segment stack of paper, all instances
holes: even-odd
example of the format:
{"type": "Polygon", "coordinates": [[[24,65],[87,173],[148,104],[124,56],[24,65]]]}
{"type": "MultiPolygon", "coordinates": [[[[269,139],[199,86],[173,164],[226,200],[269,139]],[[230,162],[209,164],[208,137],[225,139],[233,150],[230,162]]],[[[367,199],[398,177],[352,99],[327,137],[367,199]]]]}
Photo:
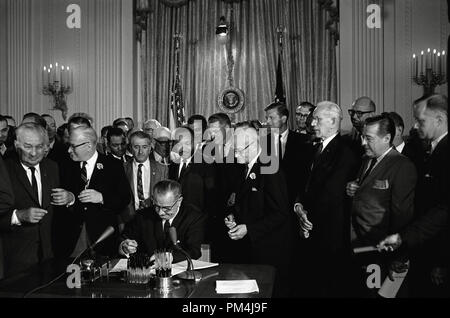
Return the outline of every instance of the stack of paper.
{"type": "Polygon", "coordinates": [[[259,294],[259,289],[256,280],[216,280],[216,292],[219,294],[238,294],[258,292],[259,294]]]}

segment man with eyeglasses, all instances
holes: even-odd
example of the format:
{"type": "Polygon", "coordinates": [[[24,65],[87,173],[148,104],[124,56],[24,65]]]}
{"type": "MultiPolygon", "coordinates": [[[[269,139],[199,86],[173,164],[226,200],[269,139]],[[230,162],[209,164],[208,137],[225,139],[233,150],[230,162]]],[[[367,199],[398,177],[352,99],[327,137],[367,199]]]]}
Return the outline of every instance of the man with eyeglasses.
{"type": "Polygon", "coordinates": [[[151,156],[159,163],[163,165],[169,166],[170,162],[170,154],[172,146],[171,135],[171,131],[166,127],[159,127],[153,130],[153,142],[152,146],[153,150],[151,156]]]}
{"type": "Polygon", "coordinates": [[[355,153],[358,158],[360,158],[364,155],[365,151],[362,145],[362,134],[364,125],[366,119],[374,116],[376,109],[375,103],[368,97],[364,96],[358,98],[353,102],[352,107],[348,111],[353,127],[352,131],[348,134],[343,136],[344,141],[346,141],[355,153]]]}
{"type": "Polygon", "coordinates": [[[297,128],[295,132],[302,134],[307,134],[306,120],[309,114],[313,111],[314,111],[315,106],[309,102],[305,101],[306,102],[301,102],[297,107],[296,109],[295,116],[297,128]]]}
{"type": "MultiPolygon", "coordinates": [[[[126,225],[121,237],[121,242],[119,245],[119,254],[127,256],[137,252],[152,255],[156,249],[170,248],[174,245],[169,236],[169,227],[176,228],[177,238],[182,249],[187,252],[192,259],[197,259],[201,257],[201,246],[204,237],[205,223],[206,217],[195,207],[186,203],[183,199],[181,186],[178,182],[171,180],[164,180],[157,183],[153,190],[153,202],[152,206],[144,209],[129,223],[126,225]]],[[[173,262],[178,262],[184,260],[184,256],[177,250],[173,250],[173,262]]]]}
{"type": "MultiPolygon", "coordinates": [[[[51,195],[51,189],[59,187],[58,165],[44,156],[49,143],[47,132],[43,127],[34,123],[26,123],[19,126],[16,131],[17,138],[15,142],[17,157],[8,158],[5,162],[11,184],[11,190],[14,196],[13,206],[8,211],[0,213],[0,231],[3,241],[5,268],[5,277],[24,271],[52,257],[52,244],[51,240],[52,230],[52,220],[54,213],[53,201],[51,195]]],[[[9,177],[1,175],[2,180],[9,177]]]]}
{"type": "MultiPolygon", "coordinates": [[[[72,161],[67,164],[61,173],[61,179],[62,187],[74,195],[74,199],[68,203],[68,207],[55,215],[55,253],[60,257],[76,257],[100,236],[108,226],[113,225],[117,230],[117,215],[127,207],[131,198],[131,190],[121,162],[112,158],[98,153],[96,149],[98,139],[94,128],[79,127],[70,130],[69,153],[72,161]]],[[[107,239],[95,248],[100,255],[113,255],[115,250],[114,236],[107,239]]],[[[60,190],[56,189],[53,194],[55,200],[63,200],[60,196],[60,190]]]]}
{"type": "Polygon", "coordinates": [[[277,271],[277,277],[275,281],[274,297],[288,297],[289,275],[289,265],[291,253],[292,231],[290,214],[295,214],[289,209],[287,188],[283,173],[278,168],[275,172],[268,163],[262,163],[261,153],[260,138],[255,128],[241,127],[235,130],[235,155],[238,163],[246,165],[245,173],[241,176],[242,183],[236,195],[235,213],[227,216],[224,221],[229,230],[228,235],[231,240],[239,244],[229,244],[235,254],[234,262],[241,263],[266,264],[273,265],[277,271]]]}

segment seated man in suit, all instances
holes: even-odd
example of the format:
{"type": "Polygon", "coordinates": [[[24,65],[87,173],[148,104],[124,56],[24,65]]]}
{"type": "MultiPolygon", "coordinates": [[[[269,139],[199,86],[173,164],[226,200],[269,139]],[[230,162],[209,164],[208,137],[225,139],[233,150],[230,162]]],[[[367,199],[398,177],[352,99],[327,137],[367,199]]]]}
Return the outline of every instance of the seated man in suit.
{"type": "Polygon", "coordinates": [[[416,122],[415,126],[421,139],[426,140],[430,145],[426,156],[422,158],[424,168],[419,176],[416,193],[415,220],[405,228],[386,238],[380,243],[380,247],[391,250],[395,250],[401,247],[405,248],[411,259],[410,282],[409,294],[414,297],[448,297],[449,286],[448,273],[450,269],[450,257],[448,203],[449,177],[448,162],[448,100],[446,96],[440,95],[434,95],[417,102],[414,106],[414,115],[416,122]]]}
{"type": "Polygon", "coordinates": [[[235,129],[235,155],[238,162],[247,165],[246,173],[241,177],[242,183],[236,195],[235,214],[227,216],[224,223],[229,229],[229,236],[231,240],[241,243],[240,250],[236,249],[235,262],[240,263],[269,264],[274,266],[277,270],[274,295],[279,296],[287,296],[289,281],[289,255],[291,251],[291,228],[289,215],[291,212],[288,205],[288,194],[284,177],[279,169],[274,169],[274,165],[268,166],[272,162],[262,163],[260,139],[254,128],[243,127],[235,129]]]}
{"type": "MultiPolygon", "coordinates": [[[[16,131],[17,137],[15,144],[18,156],[9,159],[5,162],[11,183],[11,190],[14,195],[14,203],[12,208],[0,214],[0,229],[2,233],[5,265],[5,277],[24,271],[37,264],[52,257],[51,228],[53,213],[53,208],[51,204],[51,190],[59,186],[59,176],[57,164],[45,157],[45,152],[48,146],[48,138],[47,131],[42,127],[33,123],[26,123],[18,127],[16,131]]],[[[6,181],[7,177],[2,176],[2,181],[6,181]]]]}
{"type": "Polygon", "coordinates": [[[155,184],[168,178],[168,169],[164,169],[164,166],[157,164],[154,158],[149,158],[151,150],[151,139],[149,135],[141,131],[136,131],[130,135],[130,139],[131,149],[134,159],[124,164],[126,176],[131,186],[131,201],[127,209],[121,215],[120,223],[124,224],[130,221],[133,217],[143,209],[151,206],[151,196],[155,184]]]}
{"type": "MultiPolygon", "coordinates": [[[[351,241],[353,247],[368,246],[376,246],[380,240],[388,235],[402,230],[412,220],[414,205],[414,196],[417,177],[415,166],[409,159],[395,150],[392,143],[395,135],[395,126],[392,120],[385,114],[367,119],[363,131],[363,144],[367,158],[362,164],[356,180],[348,183],[346,190],[348,195],[353,199],[351,211],[352,224],[351,229],[351,241]]],[[[366,261],[385,265],[386,260],[377,255],[366,261]]],[[[383,270],[387,269],[382,265],[383,270]]]]}
{"type": "MultiPolygon", "coordinates": [[[[55,253],[60,257],[75,257],[79,255],[104,232],[108,226],[114,226],[117,230],[117,215],[127,207],[131,199],[131,190],[124,171],[123,165],[120,161],[98,153],[96,149],[98,138],[94,128],[78,127],[70,130],[70,140],[69,153],[72,161],[68,162],[61,173],[62,188],[70,192],[72,199],[69,203],[61,197],[59,191],[55,191],[54,196],[59,204],[69,204],[68,209],[62,209],[55,214],[54,227],[55,234],[54,239],[55,245],[55,253]]],[[[102,255],[111,255],[115,254],[114,238],[109,238],[96,247],[96,251],[102,255]]]]}
{"type": "MultiPolygon", "coordinates": [[[[183,199],[181,186],[178,182],[170,180],[164,180],[157,183],[153,190],[153,203],[151,207],[143,209],[131,222],[127,224],[121,237],[121,242],[119,246],[119,253],[122,255],[127,255],[139,252],[152,255],[156,249],[171,248],[173,244],[169,236],[169,227],[175,227],[180,247],[193,259],[197,259],[201,257],[201,243],[203,242],[205,226],[205,216],[201,213],[193,206],[185,203],[183,199]]],[[[183,261],[184,257],[182,253],[175,249],[173,252],[173,262],[183,261]]]]}

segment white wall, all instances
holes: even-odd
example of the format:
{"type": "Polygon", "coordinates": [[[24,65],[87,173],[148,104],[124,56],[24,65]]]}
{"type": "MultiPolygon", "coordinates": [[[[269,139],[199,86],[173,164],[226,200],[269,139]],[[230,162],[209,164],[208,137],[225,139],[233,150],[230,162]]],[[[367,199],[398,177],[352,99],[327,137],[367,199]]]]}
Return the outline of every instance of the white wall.
{"type": "MultiPolygon", "coordinates": [[[[412,83],[411,76],[411,63],[412,55],[430,47],[446,51],[447,43],[447,37],[450,31],[447,15],[447,0],[340,0],[340,29],[339,64],[340,78],[339,82],[340,104],[344,110],[344,129],[350,129],[351,125],[347,111],[352,102],[359,96],[367,95],[375,101],[377,106],[377,113],[384,111],[396,111],[404,118],[406,130],[410,128],[413,123],[412,108],[412,102],[423,95],[422,88],[412,83]],[[379,4],[382,9],[382,24],[380,29],[368,29],[366,22],[368,15],[366,9],[369,4],[379,4]]],[[[447,94],[447,84],[436,88],[437,93],[447,94]]]]}
{"type": "Polygon", "coordinates": [[[75,112],[85,112],[94,117],[95,125],[97,129],[112,122],[115,118],[123,116],[133,116],[134,95],[133,60],[134,53],[133,14],[132,0],[0,0],[0,113],[13,115],[19,122],[25,112],[49,113],[53,115],[59,124],[63,123],[61,111],[51,110],[52,105],[50,97],[42,95],[40,91],[40,70],[42,66],[57,62],[64,65],[69,65],[74,71],[74,92],[68,96],[69,115],[75,112]],[[69,29],[66,25],[66,20],[69,14],[66,10],[67,6],[74,3],[81,7],[81,29],[69,29]]]}

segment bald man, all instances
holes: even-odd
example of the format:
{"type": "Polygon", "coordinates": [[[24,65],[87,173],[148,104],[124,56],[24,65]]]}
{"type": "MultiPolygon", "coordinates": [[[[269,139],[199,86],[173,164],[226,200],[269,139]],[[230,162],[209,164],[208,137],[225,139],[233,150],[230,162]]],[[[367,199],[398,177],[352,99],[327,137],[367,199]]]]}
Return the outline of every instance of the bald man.
{"type": "Polygon", "coordinates": [[[362,133],[366,119],[374,116],[376,111],[376,107],[374,102],[367,96],[363,96],[356,99],[353,103],[351,107],[348,111],[353,127],[352,131],[347,135],[343,136],[344,141],[348,143],[351,148],[354,152],[357,157],[362,157],[365,151],[362,145],[362,133]]]}
{"type": "MultiPolygon", "coordinates": [[[[131,189],[125,174],[122,162],[98,153],[96,149],[98,139],[95,130],[89,127],[79,127],[70,130],[69,153],[72,160],[61,172],[61,179],[62,187],[72,193],[75,199],[68,208],[55,216],[56,245],[55,252],[59,257],[76,257],[87,247],[97,240],[108,226],[117,226],[117,217],[127,206],[131,199],[131,189]]],[[[114,237],[118,231],[114,235],[103,242],[96,247],[96,252],[102,255],[115,255],[115,241],[114,237]]]]}
{"type": "Polygon", "coordinates": [[[269,264],[274,266],[277,270],[277,276],[274,289],[274,296],[288,296],[288,269],[292,236],[289,221],[288,193],[284,177],[280,169],[270,169],[270,162],[262,163],[260,139],[254,128],[243,127],[235,129],[235,156],[238,163],[245,164],[247,169],[242,177],[242,184],[236,195],[235,204],[235,214],[226,216],[225,223],[229,230],[228,234],[230,239],[241,243],[245,253],[236,257],[236,262],[240,263],[269,264]]]}

